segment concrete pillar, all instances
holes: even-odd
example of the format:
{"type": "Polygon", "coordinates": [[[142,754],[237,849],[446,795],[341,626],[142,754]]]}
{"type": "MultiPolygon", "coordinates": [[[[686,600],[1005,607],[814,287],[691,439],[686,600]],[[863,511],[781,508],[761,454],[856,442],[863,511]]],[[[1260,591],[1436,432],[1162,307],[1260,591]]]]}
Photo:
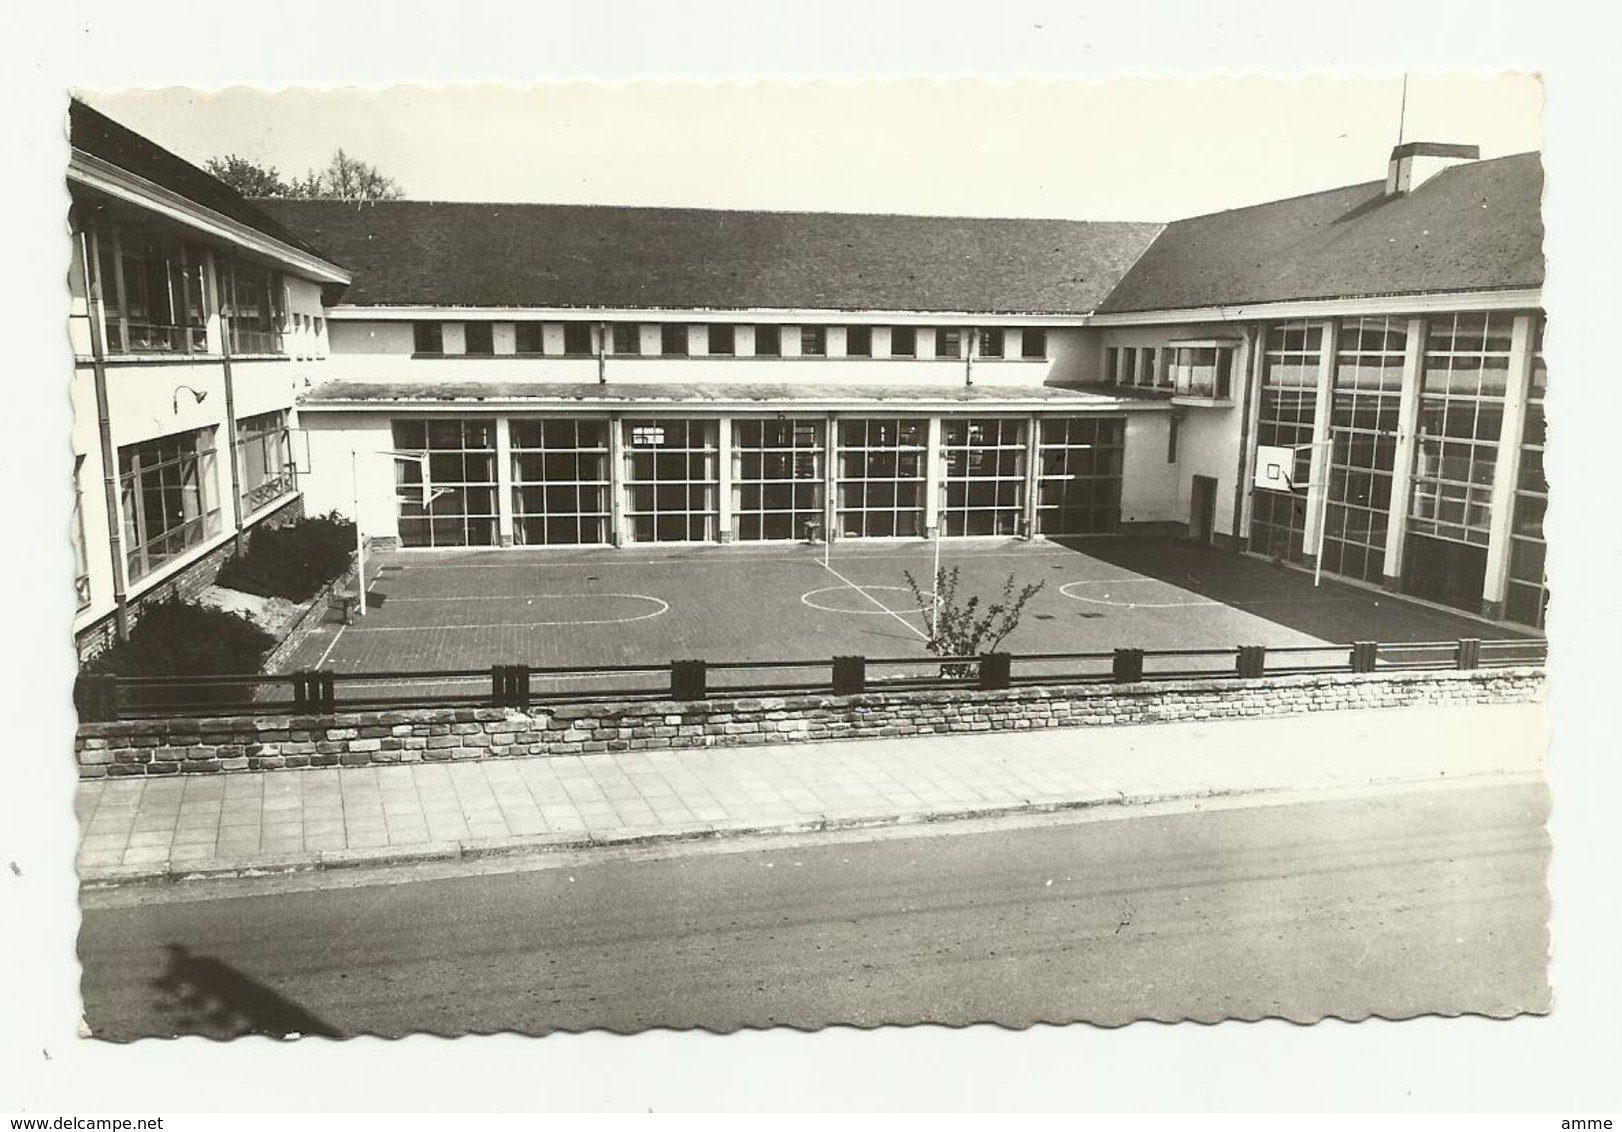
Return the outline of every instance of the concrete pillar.
{"type": "Polygon", "coordinates": [[[1508,582],[1515,490],[1518,479],[1526,405],[1534,358],[1535,315],[1524,314],[1514,317],[1507,383],[1491,493],[1490,535],[1482,599],[1482,615],[1494,619],[1502,619],[1508,582]]]}
{"type": "Polygon", "coordinates": [[[735,327],[734,349],[736,357],[754,357],[756,351],[755,326],[751,324],[741,324],[735,327]]]}
{"type": "Polygon", "coordinates": [[[733,516],[733,495],[732,420],[728,417],[721,417],[717,423],[717,502],[718,518],[717,529],[720,543],[730,543],[736,540],[736,532],[733,516]]]}
{"type": "Polygon", "coordinates": [[[621,414],[615,413],[609,415],[608,426],[609,450],[609,500],[610,508],[609,527],[610,543],[616,547],[624,546],[630,541],[626,515],[625,482],[627,475],[624,440],[624,424],[621,414]]]}
{"type": "Polygon", "coordinates": [[[825,423],[824,456],[824,497],[823,504],[824,538],[831,542],[834,538],[838,521],[837,508],[838,418],[837,413],[828,413],[825,423]]]}
{"type": "Polygon", "coordinates": [[[801,356],[801,327],[797,325],[782,325],[780,329],[780,353],[783,358],[796,358],[801,356]]]}
{"type": "Polygon", "coordinates": [[[871,333],[872,357],[877,358],[886,358],[892,355],[892,334],[890,326],[874,326],[871,333]]]}
{"type": "Polygon", "coordinates": [[[205,332],[206,352],[210,355],[223,355],[226,330],[222,313],[223,306],[221,284],[218,265],[213,250],[207,249],[203,254],[205,332]]]}
{"type": "Polygon", "coordinates": [[[847,356],[848,350],[847,328],[843,326],[827,326],[826,331],[826,356],[830,358],[842,358],[847,356]]]}
{"type": "Polygon", "coordinates": [[[942,419],[938,416],[930,416],[926,436],[925,467],[924,536],[931,539],[936,537],[940,519],[943,466],[942,447],[943,432],[942,419]]]}
{"type": "Polygon", "coordinates": [[[512,468],[510,428],[510,419],[505,416],[497,416],[494,423],[497,529],[499,545],[510,548],[514,543],[512,468]]]}
{"type": "Polygon", "coordinates": [[[1333,386],[1337,348],[1338,319],[1320,323],[1322,336],[1317,384],[1308,496],[1303,538],[1303,564],[1310,568],[1316,566],[1320,529],[1325,519],[1324,506],[1329,484],[1331,421],[1333,386]]]}
{"type": "Polygon", "coordinates": [[[1407,324],[1401,399],[1399,405],[1396,446],[1382,580],[1383,588],[1390,592],[1398,592],[1400,588],[1410,500],[1417,458],[1420,396],[1422,390],[1426,327],[1424,318],[1412,318],[1407,324]]]}
{"type": "Polygon", "coordinates": [[[493,353],[497,355],[516,355],[516,325],[512,322],[494,322],[492,326],[492,345],[493,353]]]}
{"type": "Polygon", "coordinates": [[[565,339],[564,328],[561,323],[547,322],[542,324],[541,338],[542,356],[562,356],[565,352],[565,339]]]}
{"type": "Polygon", "coordinates": [[[1037,507],[1039,494],[1040,454],[1040,419],[1033,414],[1027,419],[1026,428],[1024,483],[1024,495],[1022,503],[1022,521],[1024,537],[1033,539],[1037,533],[1037,507]]]}

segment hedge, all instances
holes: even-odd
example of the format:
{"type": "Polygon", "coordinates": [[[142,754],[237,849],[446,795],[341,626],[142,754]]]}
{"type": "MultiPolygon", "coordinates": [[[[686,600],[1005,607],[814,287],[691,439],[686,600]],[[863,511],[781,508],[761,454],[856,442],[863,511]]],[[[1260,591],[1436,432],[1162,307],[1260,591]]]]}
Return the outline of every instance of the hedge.
{"type": "Polygon", "coordinates": [[[323,516],[309,517],[282,526],[257,528],[250,536],[246,552],[225,562],[216,580],[218,585],[244,592],[302,602],[314,596],[322,587],[349,570],[356,535],[354,523],[335,512],[323,516]]]}

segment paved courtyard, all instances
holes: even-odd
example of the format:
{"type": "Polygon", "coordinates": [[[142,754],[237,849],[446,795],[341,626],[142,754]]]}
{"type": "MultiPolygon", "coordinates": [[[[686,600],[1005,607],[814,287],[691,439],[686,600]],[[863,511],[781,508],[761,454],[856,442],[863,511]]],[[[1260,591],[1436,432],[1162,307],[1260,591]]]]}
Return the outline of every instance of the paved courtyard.
{"type": "MultiPolygon", "coordinates": [[[[350,625],[324,627],[289,663],[288,668],[323,667],[342,673],[486,669],[500,662],[542,667],[654,664],[689,658],[719,661],[826,660],[836,655],[923,658],[927,621],[910,594],[907,572],[928,589],[936,551],[930,543],[837,545],[826,562],[822,548],[799,545],[707,547],[398,551],[375,556],[367,614],[350,625]]],[[[961,570],[960,594],[995,600],[1010,574],[1018,587],[1043,584],[1003,649],[1017,654],[1107,652],[1115,648],[1176,649],[1309,646],[1363,639],[1398,642],[1517,636],[1516,632],[1375,591],[1327,580],[1316,587],[1310,575],[1246,557],[1157,539],[1092,539],[1070,546],[1009,540],[943,544],[941,565],[961,570]]]]}

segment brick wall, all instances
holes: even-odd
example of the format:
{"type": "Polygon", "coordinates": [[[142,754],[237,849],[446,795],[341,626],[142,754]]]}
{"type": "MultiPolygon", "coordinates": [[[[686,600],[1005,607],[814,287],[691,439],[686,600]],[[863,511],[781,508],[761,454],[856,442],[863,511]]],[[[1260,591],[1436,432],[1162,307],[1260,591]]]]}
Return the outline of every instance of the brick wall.
{"type": "MultiPolygon", "coordinates": [[[[225,561],[235,554],[235,539],[229,539],[193,563],[129,600],[128,610],[131,627],[138,621],[145,605],[174,597],[190,602],[214,582],[225,561]]],[[[116,642],[116,614],[109,614],[74,635],[79,661],[86,661],[116,642]]],[[[245,530],[245,534],[260,526],[279,526],[303,518],[304,500],[301,492],[276,510],[245,530]]]]}
{"type": "Polygon", "coordinates": [[[81,777],[152,775],[575,754],[651,748],[679,748],[1058,727],[1074,727],[1281,715],[1340,709],[1531,702],[1543,696],[1544,670],[1520,668],[1467,671],[1343,674],[980,691],[954,690],[760,698],[512,709],[475,708],[349,713],[317,717],[237,717],[80,724],[75,743],[81,777]]]}

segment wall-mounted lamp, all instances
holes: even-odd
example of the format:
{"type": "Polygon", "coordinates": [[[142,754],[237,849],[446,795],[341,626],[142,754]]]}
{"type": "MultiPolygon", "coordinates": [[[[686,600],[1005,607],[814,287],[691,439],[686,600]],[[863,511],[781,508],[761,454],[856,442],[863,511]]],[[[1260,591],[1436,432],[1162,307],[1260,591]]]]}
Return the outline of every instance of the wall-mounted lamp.
{"type": "Polygon", "coordinates": [[[175,389],[172,402],[173,411],[178,414],[178,400],[182,391],[190,393],[194,399],[194,404],[201,404],[206,398],[208,392],[198,390],[188,385],[180,385],[175,389]]]}

